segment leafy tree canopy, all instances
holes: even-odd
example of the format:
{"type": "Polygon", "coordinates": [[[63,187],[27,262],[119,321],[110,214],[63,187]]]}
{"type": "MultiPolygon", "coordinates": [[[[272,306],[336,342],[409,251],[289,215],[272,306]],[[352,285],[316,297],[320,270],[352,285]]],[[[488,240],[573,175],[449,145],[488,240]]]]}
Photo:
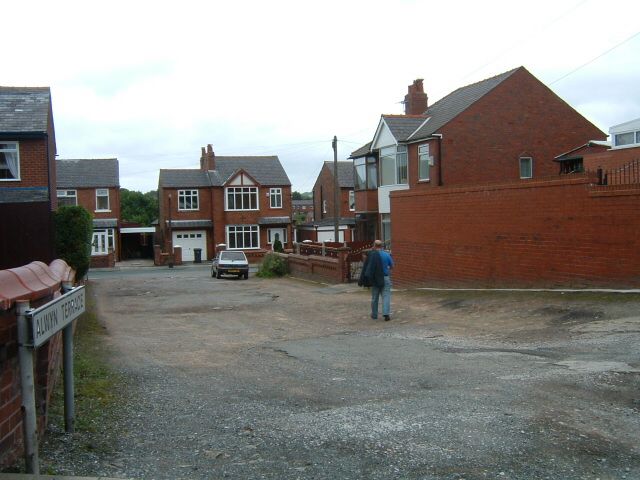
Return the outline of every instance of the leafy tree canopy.
{"type": "Polygon", "coordinates": [[[312,192],[302,192],[294,191],[292,194],[292,199],[295,200],[309,200],[313,199],[313,195],[312,192]]]}
{"type": "Polygon", "coordinates": [[[151,191],[146,193],[142,193],[138,191],[132,191],[122,188],[120,191],[120,203],[122,220],[141,224],[143,226],[150,226],[152,222],[158,218],[158,206],[157,191],[151,191]]]}
{"type": "Polygon", "coordinates": [[[58,257],[66,261],[76,272],[76,279],[80,279],[84,277],[89,268],[91,252],[91,246],[93,227],[91,214],[84,208],[80,206],[62,206],[54,213],[55,231],[55,248],[58,257]]]}

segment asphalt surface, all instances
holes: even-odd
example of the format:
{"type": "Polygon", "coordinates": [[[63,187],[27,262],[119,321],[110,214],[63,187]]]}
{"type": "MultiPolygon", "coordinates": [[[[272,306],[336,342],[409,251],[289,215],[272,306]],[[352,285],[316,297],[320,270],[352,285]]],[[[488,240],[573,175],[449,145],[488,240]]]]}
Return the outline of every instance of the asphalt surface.
{"type": "Polygon", "coordinates": [[[213,279],[206,265],[171,269],[161,268],[90,273],[90,291],[96,298],[114,364],[128,379],[122,402],[123,418],[114,421],[110,448],[72,459],[63,447],[49,446],[61,472],[73,465],[68,474],[153,479],[209,478],[526,479],[640,479],[640,295],[545,292],[459,292],[413,291],[392,293],[392,322],[369,319],[368,292],[353,285],[330,286],[293,279],[213,279]]]}

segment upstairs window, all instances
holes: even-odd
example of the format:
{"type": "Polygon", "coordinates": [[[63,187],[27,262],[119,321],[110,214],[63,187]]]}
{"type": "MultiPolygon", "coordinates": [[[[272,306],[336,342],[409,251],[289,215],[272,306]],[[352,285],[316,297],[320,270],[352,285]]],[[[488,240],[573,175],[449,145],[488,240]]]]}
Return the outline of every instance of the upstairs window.
{"type": "Polygon", "coordinates": [[[96,211],[110,211],[109,194],[109,189],[96,189],[96,211]]]}
{"type": "Polygon", "coordinates": [[[178,211],[194,211],[199,209],[199,199],[198,190],[178,190],[178,211]]]}
{"type": "Polygon", "coordinates": [[[349,193],[349,210],[351,211],[355,211],[355,192],[354,190],[350,190],[349,193]]]}
{"type": "Polygon", "coordinates": [[[18,143],[0,143],[0,181],[13,181],[20,180],[20,167],[18,143]]]}
{"type": "Polygon", "coordinates": [[[398,145],[380,149],[380,186],[389,185],[407,184],[408,177],[407,158],[407,149],[406,145],[398,145]]]}
{"type": "Polygon", "coordinates": [[[533,159],[530,157],[520,157],[519,161],[520,163],[520,178],[523,179],[533,178],[533,159]]]}
{"type": "Polygon", "coordinates": [[[58,206],[77,206],[77,190],[57,190],[57,200],[58,206]]]}
{"type": "Polygon", "coordinates": [[[636,131],[632,131],[620,133],[614,135],[614,147],[631,146],[635,146],[640,145],[640,130],[636,131]]]}
{"type": "Polygon", "coordinates": [[[373,189],[377,188],[377,169],[375,157],[364,157],[360,158],[354,159],[355,183],[355,189],[360,190],[373,189]]]}
{"type": "Polygon", "coordinates": [[[429,144],[418,145],[419,174],[419,180],[430,180],[430,167],[432,164],[429,147],[429,144]]]}
{"type": "Polygon", "coordinates": [[[269,194],[270,200],[270,207],[273,208],[282,208],[282,189],[280,188],[270,188],[269,194]]]}
{"type": "Polygon", "coordinates": [[[226,189],[227,195],[226,193],[227,210],[258,210],[258,191],[257,187],[229,187],[226,189]]]}

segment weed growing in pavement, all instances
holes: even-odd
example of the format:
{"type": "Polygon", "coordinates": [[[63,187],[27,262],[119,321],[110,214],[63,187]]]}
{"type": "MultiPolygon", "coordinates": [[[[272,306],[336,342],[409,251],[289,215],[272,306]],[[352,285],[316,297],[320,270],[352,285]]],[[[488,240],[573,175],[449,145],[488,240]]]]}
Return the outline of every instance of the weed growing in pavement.
{"type": "MultiPolygon", "coordinates": [[[[92,296],[89,284],[86,293],[86,311],[78,321],[74,338],[74,377],[75,399],[75,431],[97,433],[105,427],[117,408],[121,392],[122,378],[108,362],[107,353],[104,346],[106,331],[97,318],[95,302],[92,296]]],[[[55,390],[49,412],[49,423],[55,425],[64,431],[64,398],[62,377],[61,375],[55,390]]]]}

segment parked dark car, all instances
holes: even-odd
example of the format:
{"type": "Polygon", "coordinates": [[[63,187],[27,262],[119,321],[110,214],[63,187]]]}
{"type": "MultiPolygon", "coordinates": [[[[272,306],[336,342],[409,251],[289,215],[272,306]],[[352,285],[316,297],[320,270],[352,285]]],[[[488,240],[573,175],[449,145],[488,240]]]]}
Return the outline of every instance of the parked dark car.
{"type": "Polygon", "coordinates": [[[221,278],[222,275],[235,275],[240,278],[248,279],[249,273],[249,264],[244,252],[240,251],[225,250],[225,251],[218,252],[212,263],[211,272],[211,277],[221,278]]]}

